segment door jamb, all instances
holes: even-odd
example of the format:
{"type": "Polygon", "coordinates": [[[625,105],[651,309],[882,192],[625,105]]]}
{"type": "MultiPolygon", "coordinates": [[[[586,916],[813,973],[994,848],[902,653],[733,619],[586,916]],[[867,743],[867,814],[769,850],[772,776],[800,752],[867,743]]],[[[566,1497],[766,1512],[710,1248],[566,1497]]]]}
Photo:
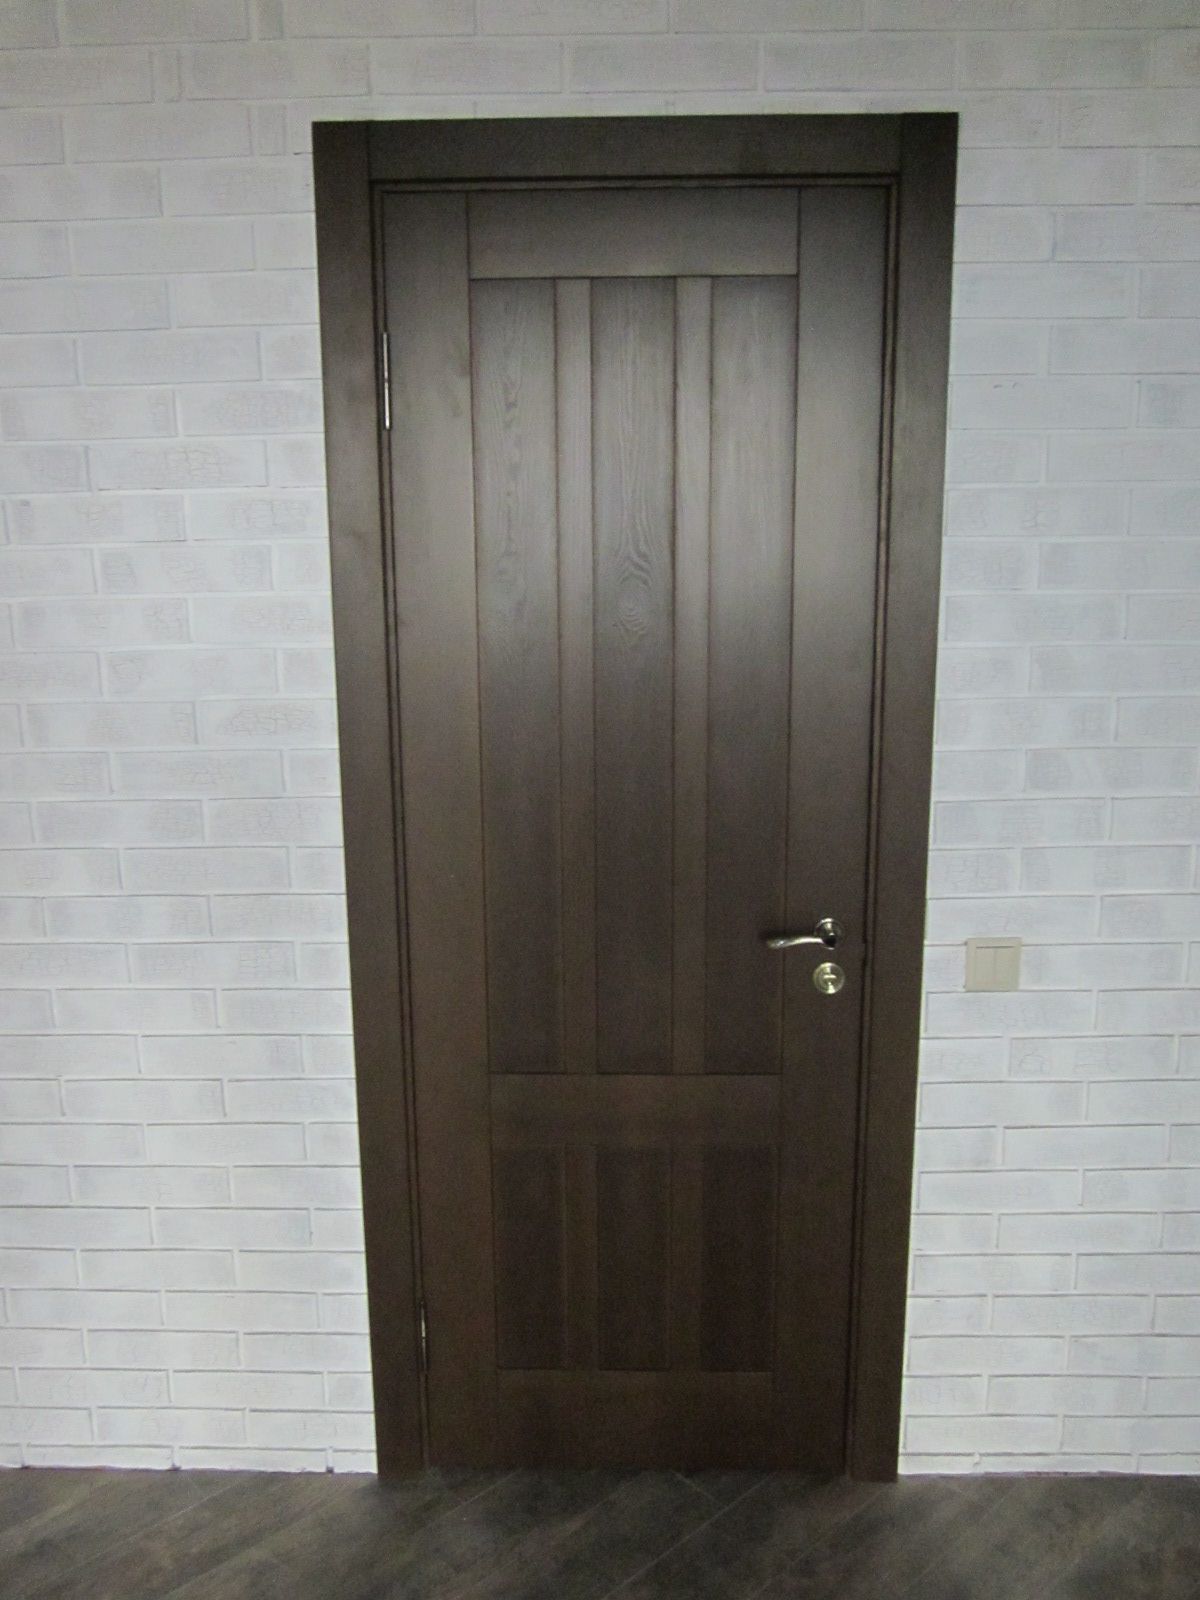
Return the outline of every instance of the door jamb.
{"type": "Polygon", "coordinates": [[[384,1477],[420,1468],[426,1458],[423,1362],[400,808],[379,353],[382,323],[374,213],[377,186],[640,179],[887,180],[897,199],[889,446],[883,465],[881,622],[875,738],[874,854],[864,1009],[856,1242],[847,1402],[846,1468],[857,1479],[888,1480],[897,1472],[921,992],[941,534],[957,127],[953,113],[894,115],[526,119],[314,124],[313,149],[327,470],[353,1018],[378,1462],[384,1477]]]}

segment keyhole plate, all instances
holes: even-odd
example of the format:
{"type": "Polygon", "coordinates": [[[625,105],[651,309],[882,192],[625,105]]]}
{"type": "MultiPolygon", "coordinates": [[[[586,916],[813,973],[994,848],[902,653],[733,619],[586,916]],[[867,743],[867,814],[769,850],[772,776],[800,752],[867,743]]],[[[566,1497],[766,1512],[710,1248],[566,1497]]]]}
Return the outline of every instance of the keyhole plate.
{"type": "Polygon", "coordinates": [[[813,985],[823,994],[832,995],[841,990],[845,982],[845,973],[840,966],[832,962],[822,962],[814,970],[812,976],[813,985]]]}

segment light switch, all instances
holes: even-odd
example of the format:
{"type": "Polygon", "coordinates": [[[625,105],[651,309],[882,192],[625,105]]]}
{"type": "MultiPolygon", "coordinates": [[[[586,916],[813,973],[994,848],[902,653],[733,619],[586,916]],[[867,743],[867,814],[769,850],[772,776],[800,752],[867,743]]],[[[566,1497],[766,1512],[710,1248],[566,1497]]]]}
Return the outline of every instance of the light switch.
{"type": "Polygon", "coordinates": [[[968,938],[966,946],[965,990],[970,991],[1014,991],[1020,987],[1020,966],[1022,941],[1015,937],[968,938]]]}

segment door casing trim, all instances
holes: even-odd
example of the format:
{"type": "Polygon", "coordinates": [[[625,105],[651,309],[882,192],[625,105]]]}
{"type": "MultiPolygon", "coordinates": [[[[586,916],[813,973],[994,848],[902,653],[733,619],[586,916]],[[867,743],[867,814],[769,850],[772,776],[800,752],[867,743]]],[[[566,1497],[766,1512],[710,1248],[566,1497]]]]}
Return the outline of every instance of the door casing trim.
{"type": "Polygon", "coordinates": [[[391,573],[379,360],[382,312],[376,220],[378,191],[386,185],[454,187],[622,181],[887,181],[895,203],[890,402],[882,462],[880,623],[874,739],[873,849],[864,1004],[856,1236],[846,1414],[846,1470],[857,1479],[894,1479],[898,1460],[922,973],[942,516],[957,128],[952,112],[893,115],[523,119],[314,124],[313,149],[328,495],[353,1021],[378,1464],[385,1477],[415,1470],[426,1461],[422,1324],[406,971],[406,946],[391,573]]]}

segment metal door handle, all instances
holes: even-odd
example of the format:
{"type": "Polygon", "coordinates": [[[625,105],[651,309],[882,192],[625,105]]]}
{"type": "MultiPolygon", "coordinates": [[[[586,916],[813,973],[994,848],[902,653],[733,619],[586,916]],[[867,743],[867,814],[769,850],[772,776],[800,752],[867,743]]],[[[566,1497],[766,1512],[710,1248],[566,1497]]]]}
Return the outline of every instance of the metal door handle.
{"type": "Polygon", "coordinates": [[[835,948],[844,936],[844,928],[835,918],[825,917],[818,920],[810,934],[780,933],[763,935],[764,942],[771,950],[783,950],[801,946],[818,946],[828,949],[835,948]]]}

